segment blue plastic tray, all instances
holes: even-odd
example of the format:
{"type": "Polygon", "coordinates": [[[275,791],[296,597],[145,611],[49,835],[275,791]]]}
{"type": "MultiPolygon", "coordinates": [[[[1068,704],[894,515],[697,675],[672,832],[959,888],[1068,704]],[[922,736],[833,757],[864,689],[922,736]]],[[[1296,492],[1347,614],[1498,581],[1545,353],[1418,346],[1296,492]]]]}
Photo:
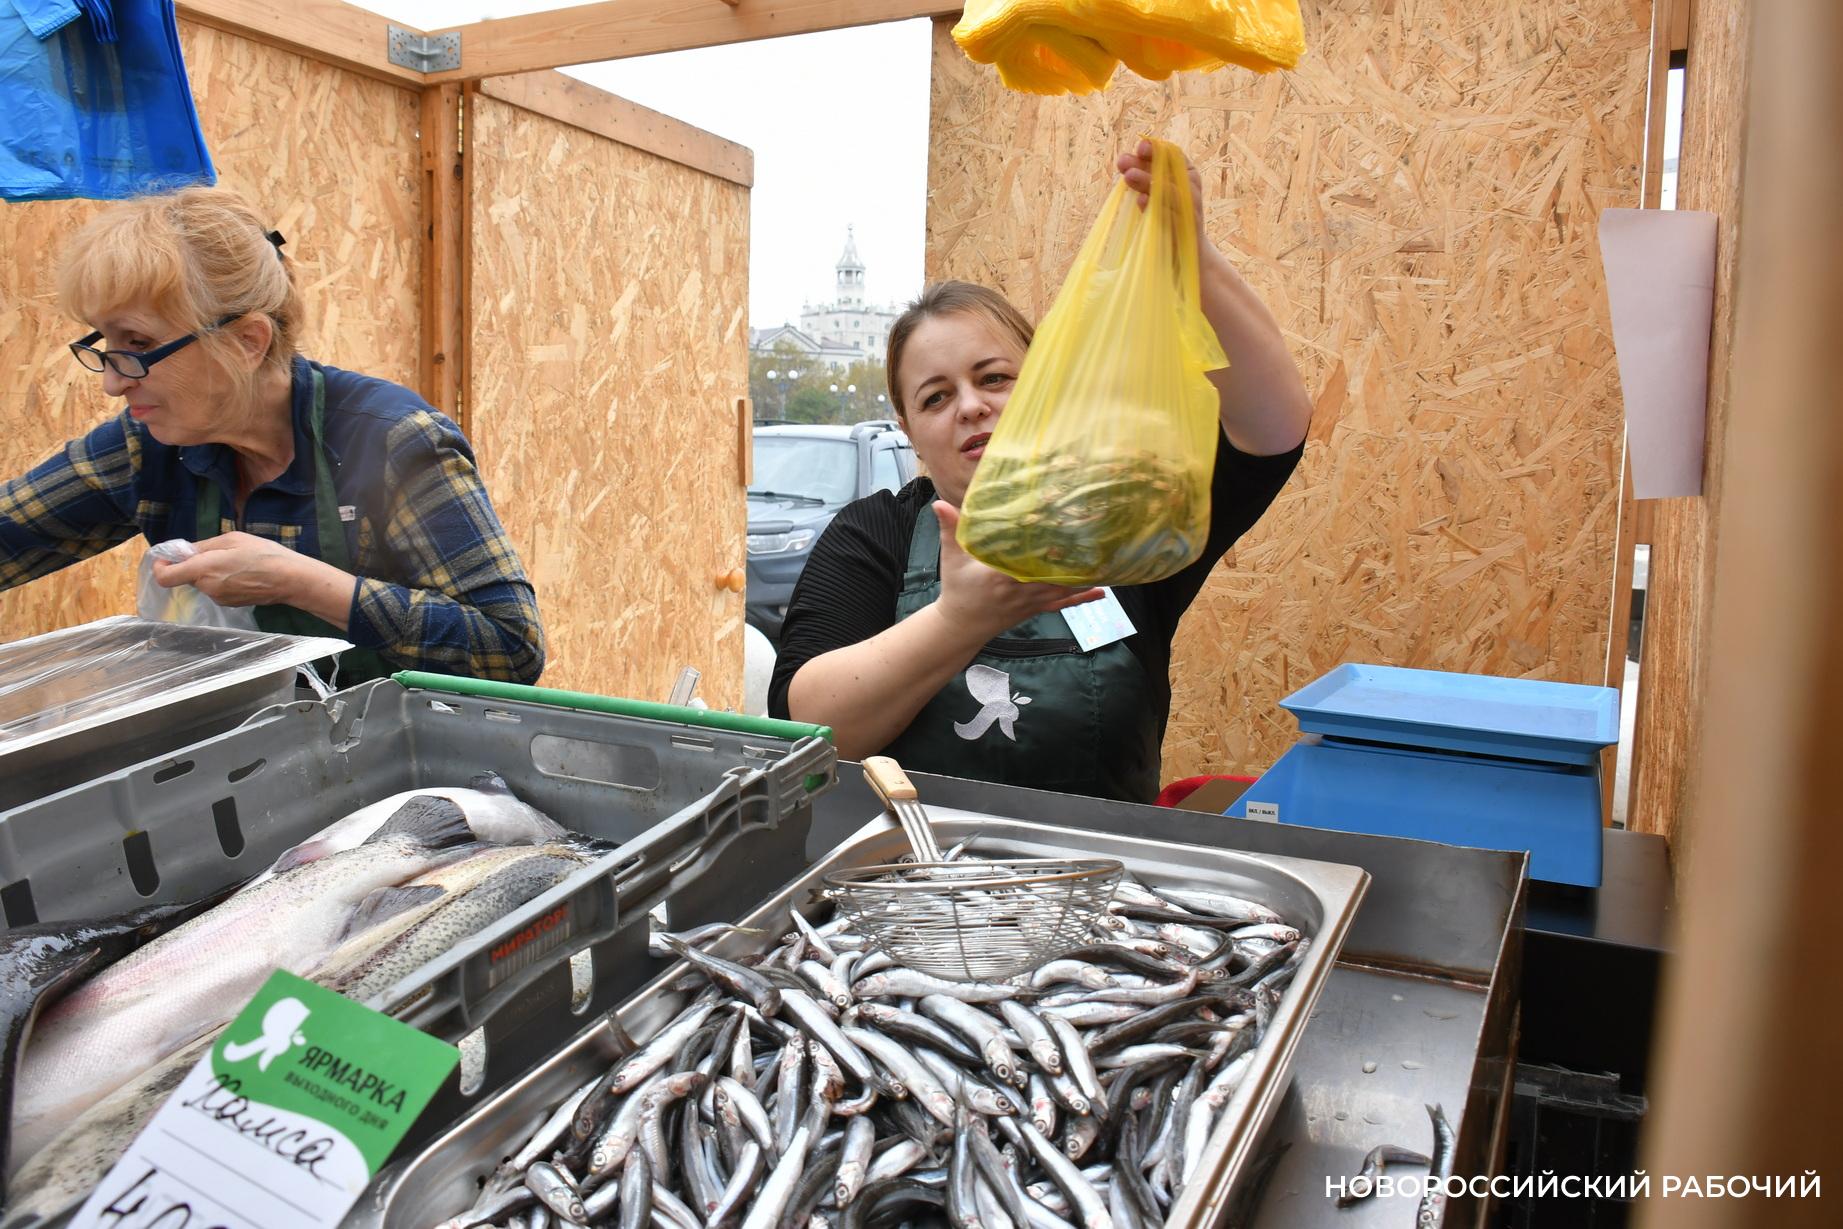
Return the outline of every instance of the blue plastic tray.
{"type": "Polygon", "coordinates": [[[1534,761],[1587,765],[1593,762],[1601,749],[1619,741],[1618,693],[1611,688],[1428,670],[1345,663],[1279,703],[1297,716],[1302,731],[1375,742],[1449,750],[1534,761]]]}

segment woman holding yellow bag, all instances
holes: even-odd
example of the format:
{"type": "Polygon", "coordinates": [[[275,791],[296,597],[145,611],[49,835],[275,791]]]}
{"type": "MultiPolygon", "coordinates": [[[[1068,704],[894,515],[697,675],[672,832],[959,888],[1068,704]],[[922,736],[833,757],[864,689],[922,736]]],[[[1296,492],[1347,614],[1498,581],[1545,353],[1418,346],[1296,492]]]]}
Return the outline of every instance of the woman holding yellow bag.
{"type": "MultiPolygon", "coordinates": [[[[961,505],[1022,368],[1034,330],[1000,294],[953,281],[930,288],[897,322],[891,333],[887,370],[891,400],[928,473],[896,493],[878,492],[843,509],[816,544],[789,606],[770,694],[771,714],[832,725],[843,757],[890,753],[910,769],[1132,801],[1151,801],[1159,787],[1159,751],[1170,704],[1169,649],[1178,623],[1216,562],[1270,505],[1300,458],[1311,405],[1273,317],[1202,231],[1199,178],[1188,171],[1195,239],[1197,303],[1230,365],[1207,375],[1216,392],[1220,426],[1211,478],[1207,536],[1195,561],[1161,580],[1109,589],[1018,581],[966,555],[956,540],[961,505]]],[[[1145,141],[1117,162],[1129,192],[1153,193],[1154,148],[1145,141]]]]}

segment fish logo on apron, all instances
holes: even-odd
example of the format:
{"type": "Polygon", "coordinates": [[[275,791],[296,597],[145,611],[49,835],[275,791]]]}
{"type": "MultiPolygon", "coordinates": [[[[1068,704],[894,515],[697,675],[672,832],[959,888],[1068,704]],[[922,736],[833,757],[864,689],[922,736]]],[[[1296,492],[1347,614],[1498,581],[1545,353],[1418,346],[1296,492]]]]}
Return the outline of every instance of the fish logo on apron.
{"type": "Polygon", "coordinates": [[[983,706],[971,721],[953,723],[954,732],[965,741],[978,741],[995,723],[1006,738],[1016,742],[1014,723],[1021,715],[1019,706],[1030,703],[1030,697],[1010,693],[1010,676],[1007,672],[981,664],[974,664],[963,673],[969,694],[983,706]]]}

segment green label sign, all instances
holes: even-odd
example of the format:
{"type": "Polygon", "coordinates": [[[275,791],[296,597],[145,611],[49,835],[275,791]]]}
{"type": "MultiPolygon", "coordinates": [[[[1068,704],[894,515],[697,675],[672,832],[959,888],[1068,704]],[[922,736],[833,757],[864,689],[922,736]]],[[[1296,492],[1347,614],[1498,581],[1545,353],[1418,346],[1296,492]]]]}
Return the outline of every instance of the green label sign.
{"type": "Polygon", "coordinates": [[[458,1063],[456,1048],[287,972],[274,973],[156,1113],[72,1221],[73,1228],[168,1229],[178,1226],[221,1226],[225,1229],[278,1229],[282,1226],[336,1226],[458,1063]]]}
{"type": "Polygon", "coordinates": [[[456,1048],[294,975],[277,971],[210,1050],[211,1068],[221,1086],[244,1100],[325,1122],[355,1144],[371,1172],[376,1173],[459,1060],[456,1048]]]}

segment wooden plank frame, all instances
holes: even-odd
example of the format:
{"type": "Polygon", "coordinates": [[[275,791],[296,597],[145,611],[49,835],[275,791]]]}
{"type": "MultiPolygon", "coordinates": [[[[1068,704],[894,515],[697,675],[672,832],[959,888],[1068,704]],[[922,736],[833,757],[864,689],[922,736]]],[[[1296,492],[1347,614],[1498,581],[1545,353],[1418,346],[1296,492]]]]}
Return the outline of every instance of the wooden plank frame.
{"type": "Polygon", "coordinates": [[[333,65],[410,88],[420,88],[431,82],[422,72],[390,63],[388,56],[388,30],[392,23],[385,17],[337,0],[288,0],[287,4],[257,0],[177,0],[178,16],[259,42],[289,50],[333,65]]]}
{"type": "Polygon", "coordinates": [[[480,93],[677,162],[748,188],[753,185],[754,169],[752,150],[563,74],[548,70],[485,79],[478,84],[480,93]]]}
{"type": "Polygon", "coordinates": [[[466,332],[466,298],[463,292],[465,233],[468,217],[466,163],[462,132],[463,86],[445,83],[422,90],[420,123],[424,182],[421,206],[423,249],[422,282],[423,341],[420,371],[423,398],[467,429],[462,357],[466,332]]]}
{"type": "Polygon", "coordinates": [[[958,15],[962,6],[952,0],[750,0],[733,6],[726,0],[605,0],[595,3],[440,29],[434,34],[462,33],[462,67],[449,72],[429,74],[430,82],[499,76],[601,61],[927,17],[958,15]]]}
{"type": "MultiPolygon", "coordinates": [[[[1619,691],[1622,713],[1627,705],[1636,705],[1643,685],[1642,673],[1631,695],[1624,690],[1626,649],[1632,604],[1636,545],[1649,542],[1648,521],[1649,502],[1634,499],[1629,454],[1624,461],[1604,685],[1619,691]]],[[[1641,208],[1656,209],[1661,201],[1668,80],[1678,17],[1687,23],[1688,0],[1653,0],[1644,163],[1641,172],[1641,208]]],[[[1603,821],[1610,826],[1615,812],[1614,800],[1618,746],[1608,749],[1602,760],[1603,796],[1603,821]]],[[[1626,814],[1628,818],[1640,749],[1635,725],[1631,753],[1632,772],[1627,784],[1626,814]]]]}
{"type": "Polygon", "coordinates": [[[427,31],[416,30],[339,0],[291,0],[287,4],[255,0],[177,0],[182,17],[412,88],[553,69],[579,64],[927,17],[956,16],[963,6],[953,0],[684,0],[612,0],[427,31]],[[389,62],[387,33],[392,24],[416,34],[461,34],[461,68],[427,74],[389,62]]]}

